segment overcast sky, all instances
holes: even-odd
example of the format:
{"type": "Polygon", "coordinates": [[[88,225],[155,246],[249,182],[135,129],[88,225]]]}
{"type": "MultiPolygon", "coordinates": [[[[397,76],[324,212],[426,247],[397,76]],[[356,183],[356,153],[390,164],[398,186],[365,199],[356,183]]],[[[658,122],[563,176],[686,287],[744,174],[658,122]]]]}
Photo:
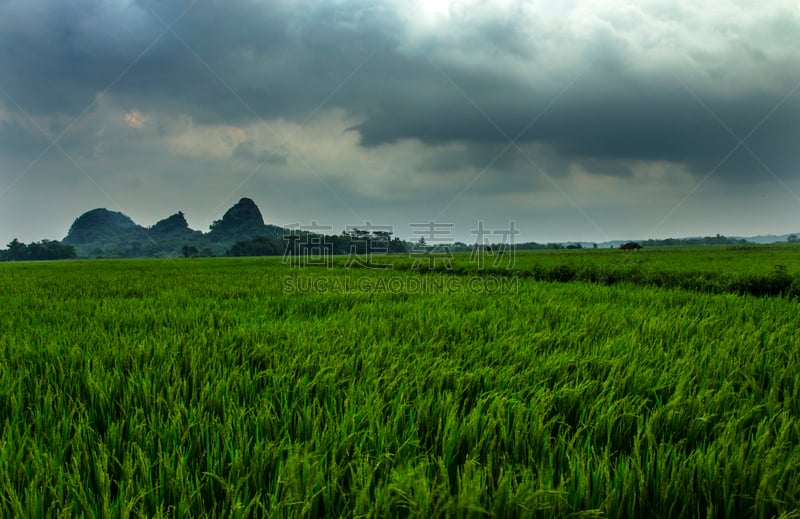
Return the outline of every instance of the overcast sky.
{"type": "Polygon", "coordinates": [[[192,228],[204,230],[241,196],[253,197],[268,223],[330,226],[333,233],[354,225],[392,225],[399,236],[413,239],[412,223],[452,224],[441,238],[468,241],[481,220],[488,229],[505,230],[513,220],[521,241],[574,241],[722,234],[741,235],[800,232],[800,1],[730,2],[714,0],[597,1],[441,0],[428,1],[138,0],[3,0],[0,11],[0,246],[16,237],[24,241],[64,238],[73,219],[96,206],[124,212],[145,227],[182,209],[192,228]]]}

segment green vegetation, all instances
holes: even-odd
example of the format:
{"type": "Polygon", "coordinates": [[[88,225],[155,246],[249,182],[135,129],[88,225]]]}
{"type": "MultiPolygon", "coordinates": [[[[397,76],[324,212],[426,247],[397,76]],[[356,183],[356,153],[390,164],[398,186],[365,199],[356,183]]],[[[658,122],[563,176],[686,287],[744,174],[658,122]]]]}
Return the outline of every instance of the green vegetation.
{"type": "Polygon", "coordinates": [[[47,240],[26,244],[14,239],[7,245],[7,249],[0,251],[0,261],[33,261],[42,260],[73,259],[77,257],[75,248],[69,245],[65,245],[57,241],[47,240]]]}
{"type": "Polygon", "coordinates": [[[209,234],[190,229],[184,214],[180,211],[146,228],[137,224],[126,215],[101,208],[91,210],[78,217],[71,226],[64,243],[74,246],[80,258],[120,258],[175,257],[186,256],[189,250],[192,257],[222,255],[236,242],[256,236],[262,236],[267,239],[281,241],[286,230],[273,225],[265,225],[259,209],[251,199],[243,198],[223,215],[222,219],[213,222],[209,234]]]}
{"type": "MultiPolygon", "coordinates": [[[[526,253],[506,251],[495,249],[493,253],[484,255],[482,264],[473,256],[456,254],[451,269],[442,261],[424,263],[418,266],[418,270],[465,275],[491,276],[510,275],[541,281],[567,282],[580,281],[610,285],[625,282],[647,287],[678,288],[704,292],[762,296],[771,295],[785,295],[800,299],[800,247],[794,244],[701,247],[665,247],[626,252],[617,249],[579,250],[551,250],[526,253]]],[[[413,255],[396,255],[387,259],[396,270],[411,270],[419,259],[413,255]]],[[[334,258],[333,264],[345,265],[348,258],[334,258]]]]}
{"type": "MultiPolygon", "coordinates": [[[[331,227],[314,225],[285,228],[265,223],[260,210],[252,199],[242,198],[224,214],[222,218],[213,222],[208,233],[190,229],[184,214],[179,211],[147,228],[139,225],[123,213],[97,208],[80,215],[73,223],[63,243],[74,247],[78,258],[163,258],[229,256],[237,257],[260,256],[282,256],[289,250],[302,255],[307,251],[336,255],[362,254],[366,251],[377,253],[401,253],[414,252],[426,247],[424,237],[414,243],[403,240],[390,231],[391,227],[366,225],[360,228],[349,226],[338,234],[331,234],[331,227]]],[[[715,245],[749,245],[745,239],[718,236],[673,239],[647,240],[641,243],[648,247],[715,245]]],[[[551,250],[575,250],[585,248],[581,243],[546,243],[527,242],[513,244],[516,251],[551,250]]],[[[458,253],[472,252],[476,245],[455,242],[446,246],[450,251],[458,253]]],[[[786,240],[792,244],[797,241],[797,236],[791,234],[786,240]]],[[[503,248],[502,244],[493,244],[487,248],[503,248]]],[[[443,246],[438,242],[427,247],[443,246]]],[[[597,243],[588,248],[597,249],[597,243]]]]}
{"type": "Polygon", "coordinates": [[[517,256],[511,273],[497,266],[479,272],[466,255],[457,257],[452,271],[414,272],[406,254],[375,259],[396,264],[394,270],[345,269],[341,257],[332,268],[290,268],[278,258],[241,258],[5,263],[0,270],[0,516],[173,517],[443,516],[466,517],[800,517],[800,361],[797,340],[800,304],[789,296],[761,297],[666,288],[628,279],[605,285],[601,281],[539,282],[535,271],[610,269],[623,274],[756,279],[780,266],[792,280],[800,268],[796,246],[740,249],[536,252],[517,256]]]}
{"type": "Polygon", "coordinates": [[[411,244],[407,243],[396,237],[392,238],[392,232],[384,231],[371,231],[356,229],[343,232],[339,235],[326,235],[310,233],[306,231],[285,229],[283,234],[278,237],[272,237],[258,236],[248,240],[237,241],[231,248],[226,251],[226,255],[235,257],[256,256],[282,256],[288,253],[300,256],[309,255],[313,253],[319,255],[323,252],[328,255],[340,255],[345,258],[351,254],[366,255],[389,253],[404,253],[411,249],[411,244]]]}

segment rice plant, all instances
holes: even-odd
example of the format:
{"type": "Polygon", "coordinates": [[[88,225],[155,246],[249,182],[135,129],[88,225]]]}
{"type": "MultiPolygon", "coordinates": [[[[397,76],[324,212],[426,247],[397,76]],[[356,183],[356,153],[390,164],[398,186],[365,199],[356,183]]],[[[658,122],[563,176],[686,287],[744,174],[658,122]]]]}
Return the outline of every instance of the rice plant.
{"type": "MultiPolygon", "coordinates": [[[[342,268],[291,269],[274,259],[147,260],[4,264],[0,271],[0,513],[1,517],[491,517],[800,517],[800,369],[797,331],[800,307],[790,296],[762,297],[671,288],[626,279],[615,283],[542,281],[524,272],[582,262],[609,265],[616,259],[605,250],[584,258],[570,253],[521,256],[512,274],[482,273],[478,279],[513,278],[513,284],[448,284],[453,277],[470,278],[475,271],[421,273],[399,267],[390,271],[342,268]]],[[[694,266],[640,265],[640,273],[678,276],[707,270],[701,248],[694,266]]],[[[762,275],[735,261],[716,271],[719,276],[762,275]]]]}

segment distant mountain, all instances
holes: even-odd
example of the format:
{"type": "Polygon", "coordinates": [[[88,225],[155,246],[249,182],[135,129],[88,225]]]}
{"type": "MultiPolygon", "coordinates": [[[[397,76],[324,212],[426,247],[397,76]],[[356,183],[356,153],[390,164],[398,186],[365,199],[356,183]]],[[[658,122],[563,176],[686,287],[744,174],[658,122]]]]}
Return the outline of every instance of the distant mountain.
{"type": "Polygon", "coordinates": [[[202,255],[222,255],[238,241],[260,237],[281,238],[290,231],[273,225],[265,225],[260,210],[252,199],[242,198],[219,219],[213,223],[209,233],[191,229],[182,212],[178,212],[146,228],[139,225],[126,215],[103,208],[93,209],[79,216],[73,223],[67,235],[61,242],[75,247],[79,257],[165,257],[186,255],[186,251],[202,255]]]}
{"type": "Polygon", "coordinates": [[[116,239],[119,235],[145,231],[143,228],[134,223],[132,219],[120,212],[113,212],[103,208],[98,208],[85,213],[75,220],[63,242],[72,245],[79,245],[111,239],[116,239]]]}
{"type": "Polygon", "coordinates": [[[800,232],[793,233],[778,235],[760,235],[744,238],[749,242],[761,244],[780,243],[789,241],[790,237],[794,236],[795,238],[800,237],[800,232]]]}
{"type": "Polygon", "coordinates": [[[253,238],[255,236],[263,235],[265,225],[261,212],[253,200],[249,198],[243,198],[224,214],[222,219],[216,221],[211,224],[210,229],[209,238],[215,241],[225,241],[236,238],[236,240],[253,238]]]}
{"type": "Polygon", "coordinates": [[[187,237],[196,235],[198,233],[202,234],[201,232],[190,229],[183,213],[179,211],[167,218],[159,221],[149,229],[151,235],[159,237],[176,236],[180,236],[187,237]]]}
{"type": "MultiPolygon", "coordinates": [[[[784,243],[788,241],[791,236],[797,237],[800,236],[800,232],[780,235],[763,235],[744,237],[737,236],[733,237],[727,237],[722,235],[659,239],[634,240],[643,245],[656,246],[685,245],[726,245],[749,244],[761,244],[784,243]]],[[[616,247],[630,240],[613,240],[597,244],[601,248],[616,247]]],[[[585,248],[587,244],[583,241],[585,248]]]]}
{"type": "MultiPolygon", "coordinates": [[[[251,198],[242,198],[223,214],[222,218],[213,222],[208,233],[191,229],[183,213],[179,211],[147,228],[140,226],[123,213],[101,208],[91,210],[81,215],[74,221],[62,243],[74,247],[80,258],[109,257],[164,257],[187,256],[283,254],[287,246],[286,235],[298,235],[298,232],[265,223],[261,211],[251,198]]],[[[726,245],[786,242],[792,234],[749,237],[745,238],[720,236],[634,240],[645,247],[678,245],[726,245]]],[[[570,242],[541,244],[533,242],[515,244],[517,250],[572,248],[615,248],[631,239],[600,242],[570,242]]],[[[337,253],[348,253],[356,242],[337,235],[325,237],[337,253]]],[[[452,245],[452,251],[470,251],[475,245],[457,243],[452,245]]],[[[392,239],[393,252],[405,250],[410,244],[392,239]]]]}
{"type": "Polygon", "coordinates": [[[750,237],[728,237],[724,235],[687,237],[680,238],[625,240],[613,240],[601,242],[587,242],[583,241],[577,242],[541,243],[531,242],[519,243],[514,246],[519,250],[553,249],[564,248],[598,248],[602,249],[611,248],[619,248],[622,244],[632,241],[646,247],[681,246],[712,245],[738,245],[784,243],[788,241],[797,241],[800,233],[779,235],[765,235],[750,237]]]}

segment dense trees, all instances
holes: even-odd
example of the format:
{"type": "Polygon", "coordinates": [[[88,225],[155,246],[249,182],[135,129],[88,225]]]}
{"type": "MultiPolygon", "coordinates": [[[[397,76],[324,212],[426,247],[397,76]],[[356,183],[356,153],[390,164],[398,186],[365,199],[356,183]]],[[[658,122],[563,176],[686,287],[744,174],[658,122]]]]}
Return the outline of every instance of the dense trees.
{"type": "Polygon", "coordinates": [[[675,246],[698,245],[742,245],[750,243],[746,239],[728,237],[718,234],[715,236],[710,236],[691,238],[678,238],[656,239],[651,239],[640,242],[646,246],[675,246]]]}
{"type": "Polygon", "coordinates": [[[341,235],[326,235],[304,232],[294,232],[280,238],[260,236],[247,240],[237,241],[227,252],[227,256],[259,256],[284,255],[330,255],[338,254],[362,255],[393,253],[403,253],[409,250],[409,245],[401,239],[390,237],[393,233],[386,231],[375,231],[371,232],[358,229],[343,231],[341,235]]]}
{"type": "Polygon", "coordinates": [[[76,252],[74,247],[70,245],[65,245],[57,241],[49,240],[43,240],[39,242],[33,242],[27,245],[15,239],[7,245],[7,250],[0,250],[0,261],[16,261],[39,260],[71,259],[76,257],[76,252]]]}
{"type": "Polygon", "coordinates": [[[227,256],[274,256],[283,254],[283,250],[285,247],[285,242],[282,240],[260,236],[247,240],[237,241],[227,252],[227,256]]]}

